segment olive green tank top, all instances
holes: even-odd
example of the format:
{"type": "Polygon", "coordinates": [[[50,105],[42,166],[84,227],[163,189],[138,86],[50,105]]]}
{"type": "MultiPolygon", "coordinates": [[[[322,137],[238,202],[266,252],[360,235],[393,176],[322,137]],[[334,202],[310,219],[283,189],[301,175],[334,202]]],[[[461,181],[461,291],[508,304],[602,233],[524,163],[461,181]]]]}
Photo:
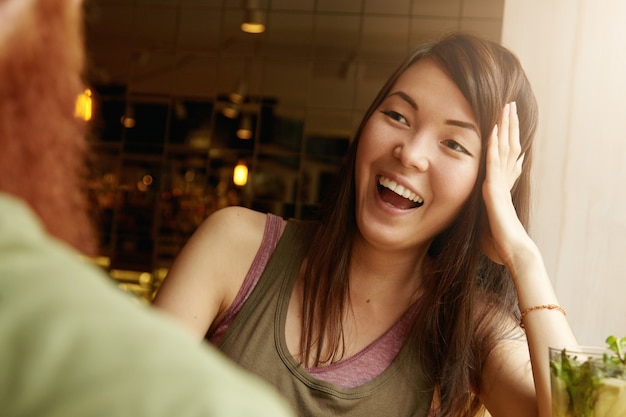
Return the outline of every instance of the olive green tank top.
{"type": "Polygon", "coordinates": [[[301,416],[408,417],[424,417],[428,415],[432,396],[432,387],[426,383],[416,355],[412,354],[411,343],[406,343],[390,366],[380,375],[371,381],[354,388],[346,388],[315,378],[296,362],[287,348],[285,337],[285,325],[287,309],[292,291],[314,228],[314,223],[295,220],[289,220],[276,249],[256,286],[221,340],[219,347],[224,353],[245,368],[261,376],[277,387],[301,416]]]}

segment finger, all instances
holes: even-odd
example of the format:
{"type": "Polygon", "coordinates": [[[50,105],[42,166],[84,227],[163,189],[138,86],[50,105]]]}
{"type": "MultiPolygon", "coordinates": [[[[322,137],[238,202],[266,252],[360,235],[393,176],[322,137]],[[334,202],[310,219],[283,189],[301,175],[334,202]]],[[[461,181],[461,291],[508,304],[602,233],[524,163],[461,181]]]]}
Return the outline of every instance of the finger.
{"type": "Polygon", "coordinates": [[[509,124],[510,103],[507,103],[504,108],[502,112],[499,129],[498,136],[498,145],[500,154],[503,159],[507,162],[510,147],[509,142],[509,134],[510,126],[509,124]]]}
{"type": "Polygon", "coordinates": [[[513,174],[514,175],[511,181],[510,188],[511,190],[519,178],[522,172],[523,168],[523,163],[525,155],[525,153],[520,156],[516,162],[514,169],[513,174]]]}
{"type": "Polygon", "coordinates": [[[517,109],[516,102],[511,102],[509,112],[509,141],[510,157],[513,161],[510,162],[516,162],[519,158],[521,152],[521,148],[519,128],[519,118],[517,113],[517,109]]]}
{"type": "Polygon", "coordinates": [[[493,129],[488,141],[487,145],[486,160],[486,164],[487,168],[486,175],[489,177],[500,163],[499,143],[499,139],[498,135],[499,129],[498,125],[496,124],[493,129]]]}

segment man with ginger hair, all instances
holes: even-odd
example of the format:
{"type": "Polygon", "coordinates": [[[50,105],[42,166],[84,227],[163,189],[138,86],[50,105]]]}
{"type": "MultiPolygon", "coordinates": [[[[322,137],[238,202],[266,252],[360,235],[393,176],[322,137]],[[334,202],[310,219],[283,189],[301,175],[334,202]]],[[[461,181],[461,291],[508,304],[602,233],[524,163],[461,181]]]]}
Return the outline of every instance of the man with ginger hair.
{"type": "Polygon", "coordinates": [[[0,0],[0,341],[0,394],[1,414],[9,416],[260,416],[287,417],[292,415],[274,390],[237,368],[207,346],[200,345],[181,327],[155,311],[140,305],[116,288],[103,272],[83,260],[80,255],[93,253],[95,238],[86,210],[86,200],[81,190],[80,176],[83,168],[85,125],[73,115],[76,97],[82,89],[81,76],[83,65],[82,3],[74,0],[0,0]]]}

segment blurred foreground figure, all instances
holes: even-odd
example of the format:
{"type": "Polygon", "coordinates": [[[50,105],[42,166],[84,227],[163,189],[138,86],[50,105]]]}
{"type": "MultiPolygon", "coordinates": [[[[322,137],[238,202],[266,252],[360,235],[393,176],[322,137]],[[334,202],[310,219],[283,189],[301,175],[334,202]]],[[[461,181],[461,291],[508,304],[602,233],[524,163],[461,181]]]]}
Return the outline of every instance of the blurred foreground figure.
{"type": "Polygon", "coordinates": [[[286,416],[291,415],[275,391],[227,362],[220,354],[198,343],[183,329],[155,311],[141,306],[114,286],[100,270],[81,260],[80,253],[91,254],[95,243],[80,184],[84,143],[84,123],[74,117],[74,104],[80,90],[83,61],[82,4],[73,0],[0,0],[0,341],[0,394],[1,414],[8,416],[286,416]]]}

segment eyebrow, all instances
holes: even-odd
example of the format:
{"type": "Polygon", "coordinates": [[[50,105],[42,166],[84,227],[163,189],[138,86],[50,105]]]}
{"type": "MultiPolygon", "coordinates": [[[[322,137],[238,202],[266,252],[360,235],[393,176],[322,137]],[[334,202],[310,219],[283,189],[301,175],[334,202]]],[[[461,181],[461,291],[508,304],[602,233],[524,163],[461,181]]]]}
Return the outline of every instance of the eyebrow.
{"type": "MultiPolygon", "coordinates": [[[[460,120],[450,119],[446,119],[445,124],[458,127],[465,128],[471,130],[480,136],[477,127],[473,123],[465,122],[460,120]]],[[[414,110],[418,110],[418,105],[409,95],[402,91],[397,91],[388,95],[387,97],[395,96],[399,97],[408,103],[414,110]]]]}
{"type": "Polygon", "coordinates": [[[388,95],[387,97],[397,96],[401,98],[405,101],[416,111],[418,107],[416,102],[407,94],[401,91],[397,91],[388,95]]]}
{"type": "Polygon", "coordinates": [[[445,124],[459,127],[464,128],[471,130],[477,134],[479,137],[480,135],[475,125],[471,123],[458,120],[451,119],[447,119],[446,121],[445,119],[445,124]]]}

